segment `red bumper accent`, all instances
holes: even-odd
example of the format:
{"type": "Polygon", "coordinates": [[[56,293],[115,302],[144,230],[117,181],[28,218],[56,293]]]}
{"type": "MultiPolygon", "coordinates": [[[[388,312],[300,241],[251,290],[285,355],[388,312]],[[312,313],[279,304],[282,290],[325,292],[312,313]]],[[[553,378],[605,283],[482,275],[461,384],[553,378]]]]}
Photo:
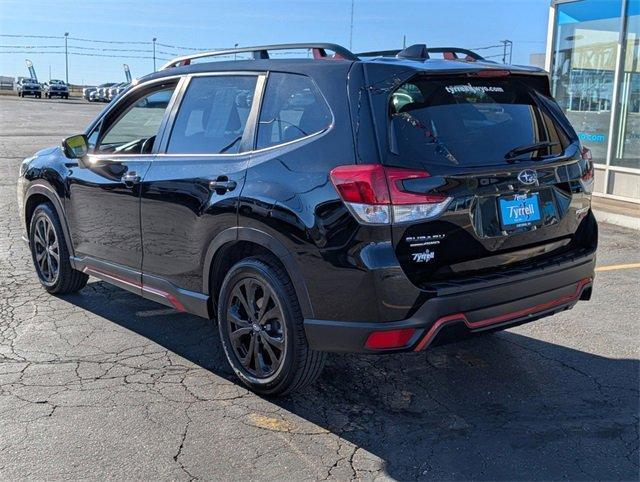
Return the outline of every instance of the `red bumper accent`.
{"type": "Polygon", "coordinates": [[[442,317],[437,320],[427,332],[415,348],[414,351],[419,351],[428,346],[435,336],[444,325],[455,323],[462,322],[471,330],[482,328],[493,325],[497,325],[501,323],[542,312],[552,308],[578,300],[585,286],[592,282],[592,278],[585,278],[578,282],[574,293],[551,301],[516,311],[477,321],[472,322],[468,320],[464,313],[458,313],[442,317]]]}

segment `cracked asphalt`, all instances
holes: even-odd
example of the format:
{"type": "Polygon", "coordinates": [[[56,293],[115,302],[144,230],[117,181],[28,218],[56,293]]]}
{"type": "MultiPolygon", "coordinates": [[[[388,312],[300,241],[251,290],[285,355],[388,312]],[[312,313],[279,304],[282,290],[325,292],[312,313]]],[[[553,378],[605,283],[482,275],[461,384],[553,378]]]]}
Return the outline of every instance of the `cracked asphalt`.
{"type": "MultiPolygon", "coordinates": [[[[326,479],[639,480],[638,460],[640,269],[605,270],[597,275],[593,300],[579,304],[573,310],[507,331],[433,349],[423,353],[379,357],[332,355],[319,383],[303,392],[277,400],[262,399],[238,385],[226,364],[215,326],[210,321],[182,314],[93,279],[78,295],[53,297],[39,287],[19,225],[15,183],[20,159],[83,129],[102,106],[77,101],[35,100],[0,96],[0,480],[37,479],[254,479],[275,480],[326,479]]],[[[599,266],[640,262],[639,232],[601,224],[599,266]]]]}

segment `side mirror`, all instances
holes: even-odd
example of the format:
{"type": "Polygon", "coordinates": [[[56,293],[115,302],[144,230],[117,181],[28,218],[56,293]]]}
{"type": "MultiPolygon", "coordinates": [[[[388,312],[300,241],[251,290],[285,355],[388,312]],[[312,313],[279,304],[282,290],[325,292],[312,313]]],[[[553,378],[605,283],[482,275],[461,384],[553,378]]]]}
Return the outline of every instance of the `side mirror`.
{"type": "Polygon", "coordinates": [[[62,141],[62,145],[63,151],[66,157],[73,159],[81,159],[87,155],[89,150],[87,138],[84,134],[79,134],[67,138],[62,141]]]}

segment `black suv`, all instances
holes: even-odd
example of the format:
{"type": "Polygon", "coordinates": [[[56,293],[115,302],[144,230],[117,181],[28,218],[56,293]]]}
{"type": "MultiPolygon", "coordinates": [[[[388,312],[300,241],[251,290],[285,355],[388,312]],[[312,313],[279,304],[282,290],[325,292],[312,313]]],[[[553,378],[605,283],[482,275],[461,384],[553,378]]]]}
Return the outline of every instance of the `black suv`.
{"type": "Polygon", "coordinates": [[[590,155],[551,96],[547,73],[538,69],[495,64],[465,49],[412,46],[404,50],[354,54],[334,44],[299,44],[258,47],[182,57],[140,80],[101,113],[82,135],[74,136],[23,161],[17,192],[38,278],[49,292],[60,294],[82,290],[90,275],[165,305],[217,321],[224,351],[237,376],[252,390],[273,396],[299,388],[318,377],[327,352],[385,353],[423,350],[428,346],[486,330],[501,329],[563,311],[591,297],[598,229],[589,205],[594,172],[590,155]],[[202,59],[219,56],[238,57],[248,53],[253,58],[213,62],[202,59]],[[309,53],[302,58],[289,58],[301,50],[309,53]],[[281,50],[276,60],[268,52],[281,50]]]}

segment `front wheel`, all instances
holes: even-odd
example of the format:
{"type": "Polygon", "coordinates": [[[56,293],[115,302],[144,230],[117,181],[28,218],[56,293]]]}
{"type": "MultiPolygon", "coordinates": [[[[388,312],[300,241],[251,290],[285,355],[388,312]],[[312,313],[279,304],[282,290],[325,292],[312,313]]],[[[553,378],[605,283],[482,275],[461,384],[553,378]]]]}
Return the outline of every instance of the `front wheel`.
{"type": "Polygon", "coordinates": [[[29,239],[33,262],[40,282],[48,292],[56,294],[65,294],[79,291],[87,284],[88,278],[86,274],[72,268],[69,258],[69,253],[62,230],[61,223],[55,210],[51,204],[43,203],[36,207],[30,222],[29,239]]]}
{"type": "Polygon", "coordinates": [[[313,382],[321,374],[327,354],[309,349],[303,326],[303,319],[294,288],[286,272],[273,260],[266,258],[247,258],[234,265],[224,279],[219,297],[217,318],[221,339],[226,356],[235,373],[248,388],[262,395],[282,395],[299,389],[313,382]]]}

